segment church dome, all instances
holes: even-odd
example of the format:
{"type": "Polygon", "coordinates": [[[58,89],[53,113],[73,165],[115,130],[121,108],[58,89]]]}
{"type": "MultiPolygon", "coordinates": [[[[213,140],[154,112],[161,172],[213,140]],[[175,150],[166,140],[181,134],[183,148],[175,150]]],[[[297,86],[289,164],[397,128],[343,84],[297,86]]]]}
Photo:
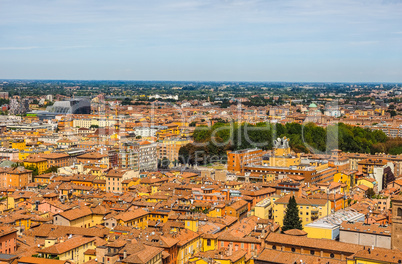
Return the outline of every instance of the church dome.
{"type": "Polygon", "coordinates": [[[309,108],[317,108],[317,105],[315,103],[311,103],[309,106],[309,108]]]}

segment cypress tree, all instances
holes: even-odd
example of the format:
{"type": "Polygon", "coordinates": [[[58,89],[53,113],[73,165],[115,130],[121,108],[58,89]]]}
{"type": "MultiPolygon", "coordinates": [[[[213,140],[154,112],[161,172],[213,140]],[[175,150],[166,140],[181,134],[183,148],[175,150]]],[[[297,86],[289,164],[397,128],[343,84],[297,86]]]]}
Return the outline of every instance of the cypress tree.
{"type": "Polygon", "coordinates": [[[299,216],[299,211],[297,205],[296,200],[294,196],[291,196],[289,200],[285,214],[285,216],[283,222],[282,232],[292,229],[297,229],[301,230],[303,229],[302,225],[302,221],[299,216]]]}

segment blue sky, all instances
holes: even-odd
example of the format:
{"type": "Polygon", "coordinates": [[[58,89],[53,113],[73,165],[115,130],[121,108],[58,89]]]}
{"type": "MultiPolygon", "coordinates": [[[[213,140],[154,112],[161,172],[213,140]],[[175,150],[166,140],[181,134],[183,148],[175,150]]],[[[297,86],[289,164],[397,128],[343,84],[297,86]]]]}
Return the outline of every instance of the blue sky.
{"type": "Polygon", "coordinates": [[[138,80],[280,81],[402,82],[402,0],[187,0],[34,0],[0,0],[0,78],[45,79],[113,79],[138,80]]]}

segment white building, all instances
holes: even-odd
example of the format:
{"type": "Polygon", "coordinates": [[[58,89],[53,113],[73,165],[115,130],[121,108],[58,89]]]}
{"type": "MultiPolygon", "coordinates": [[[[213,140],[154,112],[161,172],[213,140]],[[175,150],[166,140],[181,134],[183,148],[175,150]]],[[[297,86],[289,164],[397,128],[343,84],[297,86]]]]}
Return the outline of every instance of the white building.
{"type": "Polygon", "coordinates": [[[146,141],[144,141],[140,143],[138,157],[139,163],[139,167],[140,171],[156,171],[157,169],[157,142],[153,143],[146,141]]]}

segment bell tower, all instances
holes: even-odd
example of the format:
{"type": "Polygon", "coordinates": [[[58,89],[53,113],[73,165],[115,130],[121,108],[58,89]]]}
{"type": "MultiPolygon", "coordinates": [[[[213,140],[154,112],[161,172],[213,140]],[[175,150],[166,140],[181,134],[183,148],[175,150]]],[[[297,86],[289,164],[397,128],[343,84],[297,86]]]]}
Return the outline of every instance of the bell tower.
{"type": "Polygon", "coordinates": [[[402,250],[402,195],[398,195],[393,197],[392,198],[392,226],[391,241],[391,245],[392,249],[397,249],[402,250]]]}

